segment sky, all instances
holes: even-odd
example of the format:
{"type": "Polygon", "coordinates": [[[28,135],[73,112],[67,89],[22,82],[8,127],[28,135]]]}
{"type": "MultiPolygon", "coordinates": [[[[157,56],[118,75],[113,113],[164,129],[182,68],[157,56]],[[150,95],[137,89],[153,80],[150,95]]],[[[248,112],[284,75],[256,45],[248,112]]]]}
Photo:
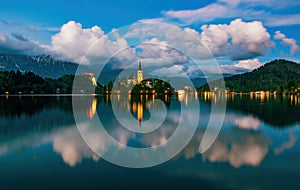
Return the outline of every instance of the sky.
{"type": "MultiPolygon", "coordinates": [[[[175,0],[169,1],[153,0],[149,1],[127,0],[112,0],[108,1],[86,0],[60,1],[12,0],[1,2],[0,10],[0,53],[8,53],[32,55],[47,54],[67,60],[87,65],[92,64],[95,57],[106,60],[117,52],[133,44],[125,37],[129,34],[120,34],[130,31],[129,26],[139,23],[146,25],[156,24],[152,27],[139,28],[138,32],[149,34],[148,38],[143,38],[141,43],[147,42],[157,44],[153,47],[140,45],[136,48],[128,48],[125,53],[119,55],[116,67],[124,62],[129,62],[138,58],[148,58],[159,65],[165,61],[174,65],[167,68],[163,66],[153,72],[164,74],[178,74],[184,70],[191,75],[198,75],[186,54],[198,61],[197,53],[202,51],[197,41],[199,40],[211,53],[224,73],[234,74],[254,69],[273,59],[282,58],[300,62],[299,44],[300,38],[300,1],[290,0],[283,1],[273,0],[188,0],[175,0]],[[157,26],[163,22],[171,25],[173,37],[168,33],[168,29],[157,26]],[[174,49],[186,48],[183,53],[174,52],[174,49]],[[116,39],[111,39],[113,32],[118,33],[116,39]],[[154,27],[156,34],[149,37],[154,27]],[[164,34],[164,38],[156,37],[162,33],[164,34]],[[189,34],[193,35],[195,39],[188,38],[189,34]]],[[[213,67],[208,69],[213,71],[213,67]]]]}

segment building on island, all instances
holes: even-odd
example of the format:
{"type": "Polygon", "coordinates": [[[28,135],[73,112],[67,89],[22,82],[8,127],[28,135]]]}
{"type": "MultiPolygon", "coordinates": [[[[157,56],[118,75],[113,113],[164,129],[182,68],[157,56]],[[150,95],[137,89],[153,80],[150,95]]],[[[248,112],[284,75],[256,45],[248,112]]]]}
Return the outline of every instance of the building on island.
{"type": "Polygon", "coordinates": [[[93,85],[93,86],[97,86],[97,81],[93,73],[89,72],[85,72],[84,74],[89,77],[89,78],[91,81],[93,85]]]}
{"type": "Polygon", "coordinates": [[[136,85],[137,84],[137,80],[135,76],[134,77],[134,73],[133,73],[128,77],[127,82],[128,86],[129,85],[133,84],[131,85],[136,85]]]}
{"type": "Polygon", "coordinates": [[[137,80],[138,84],[142,84],[141,83],[143,80],[143,73],[141,65],[141,61],[139,61],[138,75],[138,82],[137,80]]]}
{"type": "Polygon", "coordinates": [[[133,84],[131,85],[141,84],[141,83],[143,80],[143,71],[141,65],[141,61],[139,61],[139,64],[137,74],[137,79],[134,75],[134,73],[131,74],[127,79],[127,83],[128,85],[133,84]]]}

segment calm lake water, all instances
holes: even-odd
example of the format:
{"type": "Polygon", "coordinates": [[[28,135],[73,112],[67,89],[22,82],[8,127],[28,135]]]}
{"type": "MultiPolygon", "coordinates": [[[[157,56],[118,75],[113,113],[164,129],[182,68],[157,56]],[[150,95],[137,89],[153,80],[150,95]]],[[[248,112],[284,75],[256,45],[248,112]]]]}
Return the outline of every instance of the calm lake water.
{"type": "MultiPolygon", "coordinates": [[[[55,189],[76,188],[89,189],[96,188],[101,189],[106,188],[115,189],[119,188],[142,189],[257,189],[294,189],[299,187],[300,169],[300,97],[295,96],[237,95],[227,95],[227,101],[226,116],[221,131],[213,145],[203,154],[199,154],[199,146],[211,112],[211,104],[218,105],[218,101],[214,95],[203,94],[198,96],[192,95],[152,97],[154,96],[132,97],[115,95],[111,96],[83,97],[79,96],[78,99],[84,99],[86,103],[77,108],[81,113],[80,122],[85,123],[99,116],[107,131],[111,136],[123,145],[142,148],[161,144],[166,141],[174,132],[180,116],[180,105],[188,105],[200,102],[200,118],[197,130],[189,144],[176,156],[163,164],[153,167],[141,169],[125,168],[112,164],[99,156],[90,149],[82,138],[75,124],[73,113],[71,96],[0,96],[0,189],[23,189],[27,186],[31,189],[55,189]],[[148,134],[136,134],[120,126],[114,117],[112,106],[112,102],[116,101],[119,112],[129,110],[138,121],[145,121],[150,118],[150,108],[159,113],[162,108],[161,104],[145,104],[154,98],[160,98],[165,104],[168,112],[163,125],[158,129],[148,134]]],[[[95,138],[96,146],[101,147],[104,152],[107,148],[105,143],[101,144],[101,137],[92,134],[87,134],[91,139],[95,138]]]]}

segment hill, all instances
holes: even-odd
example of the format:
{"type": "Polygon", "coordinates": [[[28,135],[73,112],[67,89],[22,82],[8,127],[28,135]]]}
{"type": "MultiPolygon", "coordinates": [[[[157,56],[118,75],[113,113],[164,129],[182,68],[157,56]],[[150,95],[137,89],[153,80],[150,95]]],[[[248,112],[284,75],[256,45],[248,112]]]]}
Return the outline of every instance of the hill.
{"type": "MultiPolygon", "coordinates": [[[[249,72],[224,78],[225,83],[227,91],[238,92],[264,91],[269,91],[274,92],[272,91],[283,92],[290,92],[295,90],[300,87],[300,64],[290,61],[279,59],[280,60],[275,60],[265,64],[259,68],[249,72]]],[[[208,83],[200,87],[200,91],[209,91],[208,83]]],[[[211,82],[212,85],[216,85],[221,81],[217,80],[211,82]]]]}
{"type": "Polygon", "coordinates": [[[23,73],[28,72],[32,72],[44,78],[57,78],[70,74],[75,74],[78,67],[78,64],[66,61],[59,60],[55,59],[48,55],[30,56],[26,55],[6,54],[0,54],[0,71],[20,71],[23,73]]]}

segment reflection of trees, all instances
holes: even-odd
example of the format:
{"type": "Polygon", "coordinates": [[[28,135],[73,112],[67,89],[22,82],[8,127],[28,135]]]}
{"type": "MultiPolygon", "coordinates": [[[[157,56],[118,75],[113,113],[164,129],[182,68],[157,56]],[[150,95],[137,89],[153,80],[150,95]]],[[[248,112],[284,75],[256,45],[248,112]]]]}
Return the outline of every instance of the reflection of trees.
{"type": "Polygon", "coordinates": [[[2,96],[0,98],[0,103],[1,107],[0,112],[0,134],[17,133],[23,131],[35,129],[38,130],[43,130],[45,131],[56,127],[60,127],[65,125],[74,123],[72,111],[72,101],[71,97],[55,96],[51,97],[39,96],[10,96],[6,97],[2,96]]]}
{"type": "Polygon", "coordinates": [[[238,110],[251,113],[255,115],[266,122],[271,124],[277,127],[283,127],[287,125],[291,125],[299,121],[300,121],[300,104],[291,104],[289,96],[278,96],[275,98],[272,96],[263,99],[259,98],[253,98],[251,101],[249,96],[245,95],[243,96],[237,96],[233,99],[228,99],[227,104],[227,108],[235,110],[238,110]]]}
{"type": "Polygon", "coordinates": [[[59,96],[61,97],[49,96],[10,96],[4,97],[6,96],[1,96],[0,99],[0,103],[1,107],[0,112],[0,117],[16,116],[20,117],[23,114],[27,115],[25,116],[30,116],[44,109],[52,109],[57,108],[65,112],[72,112],[72,99],[69,97],[59,96]]]}
{"type": "MultiPolygon", "coordinates": [[[[278,96],[270,95],[246,95],[248,94],[243,95],[239,95],[228,95],[227,102],[227,109],[232,110],[236,110],[252,114],[256,116],[260,119],[276,127],[283,127],[294,124],[300,121],[300,106],[299,102],[300,98],[296,97],[277,95],[278,96]]],[[[210,102],[210,99],[205,101],[210,102]]]]}

